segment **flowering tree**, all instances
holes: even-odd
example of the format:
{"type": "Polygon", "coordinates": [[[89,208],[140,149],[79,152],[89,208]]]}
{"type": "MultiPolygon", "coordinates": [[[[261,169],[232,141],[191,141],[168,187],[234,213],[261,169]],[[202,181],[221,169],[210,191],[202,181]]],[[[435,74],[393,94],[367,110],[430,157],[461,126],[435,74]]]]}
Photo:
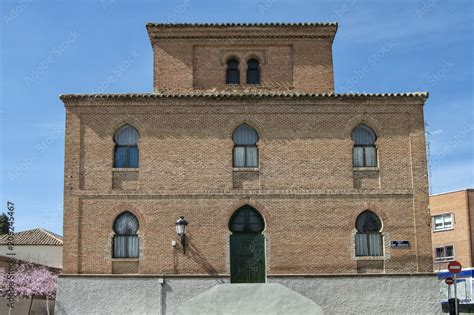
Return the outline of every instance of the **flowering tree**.
{"type": "MultiPolygon", "coordinates": [[[[13,287],[16,298],[30,298],[30,311],[31,309],[32,303],[34,296],[46,296],[46,306],[49,315],[49,307],[48,300],[55,297],[57,282],[57,274],[50,271],[47,267],[39,266],[29,263],[18,263],[18,264],[13,276],[13,287]]],[[[3,268],[0,268],[0,279],[2,280],[0,284],[0,293],[3,297],[8,290],[7,274],[3,268]]]]}
{"type": "Polygon", "coordinates": [[[5,297],[7,293],[7,289],[8,285],[7,280],[7,275],[4,268],[0,267],[0,297],[5,297]]]}

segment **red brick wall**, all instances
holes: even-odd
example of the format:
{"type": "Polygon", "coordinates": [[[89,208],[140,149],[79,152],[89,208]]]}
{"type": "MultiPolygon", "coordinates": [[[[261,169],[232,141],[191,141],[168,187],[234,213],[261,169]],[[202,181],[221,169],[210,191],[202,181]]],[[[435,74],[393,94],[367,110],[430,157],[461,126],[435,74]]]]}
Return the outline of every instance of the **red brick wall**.
{"type": "MultiPolygon", "coordinates": [[[[433,257],[435,257],[435,248],[440,246],[453,245],[455,252],[455,260],[459,261],[464,267],[472,267],[472,239],[473,235],[472,226],[474,218],[471,213],[472,209],[474,192],[471,190],[464,190],[455,192],[430,196],[430,207],[432,216],[440,214],[450,213],[454,214],[453,230],[432,231],[433,257]]],[[[434,270],[447,269],[447,264],[434,262],[434,270]]]]}
{"type": "Polygon", "coordinates": [[[154,98],[89,98],[65,101],[67,112],[65,179],[64,273],[112,273],[111,244],[113,219],[122,211],[130,210],[141,220],[139,273],[227,273],[229,269],[229,232],[227,227],[230,216],[241,204],[249,203],[262,213],[266,221],[267,256],[268,274],[303,273],[357,272],[358,259],[354,253],[355,218],[365,209],[372,209],[382,220],[386,247],[381,272],[419,272],[432,270],[432,256],[429,222],[423,116],[423,99],[410,97],[392,97],[290,99],[286,98],[239,99],[183,98],[174,99],[154,98]],[[235,181],[246,181],[232,167],[232,131],[243,122],[253,125],[259,133],[260,168],[249,177],[246,190],[235,186],[235,181]],[[351,129],[362,122],[373,128],[377,134],[379,169],[370,169],[369,185],[354,187],[354,176],[361,176],[366,170],[353,171],[351,129]],[[124,122],[134,125],[140,132],[140,168],[130,176],[113,169],[113,134],[124,122]],[[181,214],[188,220],[189,249],[185,255],[171,246],[171,241],[177,239],[173,223],[181,214]],[[410,249],[393,249],[388,246],[390,240],[410,240],[410,249]],[[114,178],[122,184],[113,183],[114,178]]]}
{"type": "Polygon", "coordinates": [[[154,51],[154,91],[184,91],[192,89],[205,90],[230,88],[225,83],[226,61],[232,57],[238,59],[240,64],[241,84],[238,88],[248,88],[266,90],[291,90],[315,93],[334,93],[333,67],[332,60],[332,43],[337,27],[333,26],[269,27],[181,27],[147,26],[154,51]],[[246,85],[246,73],[247,61],[251,58],[256,58],[260,61],[261,77],[261,84],[257,86],[253,85],[246,85]]]}

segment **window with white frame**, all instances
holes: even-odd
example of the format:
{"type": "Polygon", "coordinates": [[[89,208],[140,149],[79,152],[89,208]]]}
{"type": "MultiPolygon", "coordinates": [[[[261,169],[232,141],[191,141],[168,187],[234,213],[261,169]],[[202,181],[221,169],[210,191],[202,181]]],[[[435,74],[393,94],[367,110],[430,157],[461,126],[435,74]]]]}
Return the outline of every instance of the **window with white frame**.
{"type": "Polygon", "coordinates": [[[433,216],[433,230],[435,231],[439,231],[451,229],[453,228],[453,214],[448,214],[437,215],[433,216]]]}
{"type": "Polygon", "coordinates": [[[448,245],[446,246],[436,247],[435,250],[435,260],[438,262],[453,261],[454,259],[454,246],[452,245],[448,245]]]}

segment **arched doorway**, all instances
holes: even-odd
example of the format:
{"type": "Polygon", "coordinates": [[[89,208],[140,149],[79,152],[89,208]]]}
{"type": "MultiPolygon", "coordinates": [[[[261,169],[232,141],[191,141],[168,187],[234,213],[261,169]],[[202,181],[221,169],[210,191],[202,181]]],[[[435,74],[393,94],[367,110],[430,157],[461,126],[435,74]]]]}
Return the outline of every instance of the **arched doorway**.
{"type": "Polygon", "coordinates": [[[262,233],[265,227],[264,219],[258,211],[249,205],[245,205],[234,212],[229,222],[229,229],[232,233],[230,236],[230,259],[231,283],[265,283],[266,277],[265,254],[265,239],[262,233]]]}

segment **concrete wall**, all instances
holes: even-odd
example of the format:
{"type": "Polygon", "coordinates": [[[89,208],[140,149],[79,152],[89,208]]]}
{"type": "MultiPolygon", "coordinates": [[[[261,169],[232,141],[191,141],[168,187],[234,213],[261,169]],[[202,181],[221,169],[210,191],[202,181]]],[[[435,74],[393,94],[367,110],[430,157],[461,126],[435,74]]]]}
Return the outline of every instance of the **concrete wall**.
{"type": "MultiPolygon", "coordinates": [[[[17,254],[13,257],[16,259],[33,263],[46,266],[55,268],[62,269],[62,246],[52,246],[30,245],[14,245],[14,253],[17,254]]],[[[7,253],[11,253],[11,250],[8,250],[7,245],[0,245],[0,256],[11,257],[6,255],[7,253]]]]}
{"type": "MultiPolygon", "coordinates": [[[[268,282],[281,284],[309,298],[321,306],[327,314],[408,314],[432,314],[441,313],[441,306],[439,302],[439,290],[438,281],[435,275],[396,275],[367,275],[363,276],[330,276],[292,277],[269,277],[268,282]]],[[[89,276],[62,276],[59,280],[56,308],[56,314],[173,314],[177,306],[216,285],[229,282],[228,277],[205,278],[201,277],[175,277],[165,278],[162,286],[163,277],[89,276]]]]}
{"type": "Polygon", "coordinates": [[[131,277],[117,278],[93,277],[70,277],[66,278],[59,278],[55,312],[57,314],[160,314],[161,304],[161,286],[159,278],[135,278],[131,277]]]}

